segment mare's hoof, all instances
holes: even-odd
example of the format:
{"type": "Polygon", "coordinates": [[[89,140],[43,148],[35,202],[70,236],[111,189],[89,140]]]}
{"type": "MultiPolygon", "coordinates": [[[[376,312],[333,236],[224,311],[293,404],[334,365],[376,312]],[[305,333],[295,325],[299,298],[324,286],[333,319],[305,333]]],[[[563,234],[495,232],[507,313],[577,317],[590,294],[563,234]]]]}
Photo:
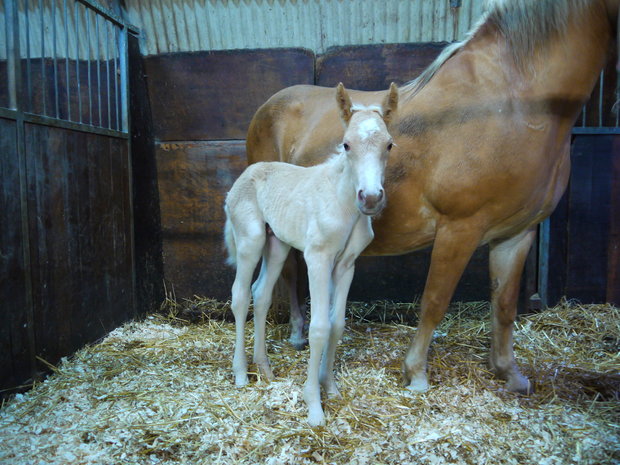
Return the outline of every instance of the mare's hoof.
{"type": "Polygon", "coordinates": [[[515,377],[506,382],[505,389],[509,391],[524,395],[532,395],[535,391],[534,386],[528,379],[523,376],[515,377]]]}
{"type": "Polygon", "coordinates": [[[294,339],[289,339],[289,341],[294,348],[299,351],[301,351],[305,349],[308,345],[308,340],[306,339],[300,339],[302,340],[294,339]]]}
{"type": "Polygon", "coordinates": [[[241,387],[246,386],[249,382],[249,380],[247,374],[242,374],[244,375],[235,375],[235,384],[237,387],[241,387]]]}

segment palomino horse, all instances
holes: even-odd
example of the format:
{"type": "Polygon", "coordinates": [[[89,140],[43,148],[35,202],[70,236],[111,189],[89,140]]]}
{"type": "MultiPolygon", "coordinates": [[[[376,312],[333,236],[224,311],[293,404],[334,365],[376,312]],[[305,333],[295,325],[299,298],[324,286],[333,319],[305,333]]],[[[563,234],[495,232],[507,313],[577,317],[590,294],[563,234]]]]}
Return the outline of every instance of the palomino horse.
{"type": "Polygon", "coordinates": [[[354,107],[342,84],[337,87],[336,96],[342,119],[346,126],[340,152],[321,164],[310,167],[301,167],[279,162],[253,164],[246,169],[232,187],[226,198],[225,208],[226,214],[225,239],[231,263],[236,263],[236,275],[232,290],[232,308],[236,323],[236,339],[233,369],[237,386],[247,384],[247,366],[244,344],[244,329],[250,297],[250,285],[254,269],[262,256],[262,264],[259,276],[252,288],[255,318],[254,361],[268,378],[273,377],[265,351],[265,321],[274,286],[292,246],[302,252],[308,267],[311,301],[311,318],[309,332],[310,356],[304,396],[309,408],[308,422],[315,427],[325,421],[320,399],[320,383],[329,395],[339,395],[333,374],[335,351],[344,329],[346,300],[353,275],[355,260],[371,241],[373,236],[370,216],[380,213],[386,202],[383,188],[384,172],[393,141],[385,126],[396,109],[399,92],[393,84],[382,106],[354,107]]]}
{"type": "MultiPolygon", "coordinates": [[[[418,78],[401,87],[399,108],[389,127],[396,143],[388,161],[385,186],[389,202],[381,216],[373,224],[375,239],[363,253],[367,255],[397,255],[433,245],[430,268],[422,297],[420,323],[403,362],[404,381],[414,392],[428,389],[426,369],[428,349],[433,330],[442,319],[460,277],[474,250],[481,244],[490,244],[492,327],[490,365],[497,376],[506,380],[509,391],[528,392],[532,386],[516,365],[513,352],[513,325],[516,315],[516,303],[524,261],[535,236],[535,225],[550,215],[566,188],[570,167],[569,151],[572,127],[601,70],[617,26],[618,0],[493,0],[486,13],[465,41],[449,45],[418,78]]],[[[248,161],[278,160],[300,165],[316,165],[343,135],[329,89],[312,86],[293,86],[273,95],[254,115],[247,138],[248,161]]],[[[362,103],[380,100],[385,92],[351,92],[351,98],[362,103]]]]}

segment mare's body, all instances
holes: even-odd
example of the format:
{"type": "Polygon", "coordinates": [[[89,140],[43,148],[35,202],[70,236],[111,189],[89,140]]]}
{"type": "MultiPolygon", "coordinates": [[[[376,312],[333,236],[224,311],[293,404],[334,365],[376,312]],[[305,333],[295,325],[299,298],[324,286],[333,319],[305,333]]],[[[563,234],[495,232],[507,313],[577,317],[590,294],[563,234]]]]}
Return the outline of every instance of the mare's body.
{"type": "MultiPolygon", "coordinates": [[[[498,0],[465,42],[452,45],[417,79],[401,88],[401,102],[390,129],[396,143],[388,162],[385,187],[390,203],[374,224],[375,238],[363,254],[374,255],[398,255],[433,245],[431,263],[421,303],[422,308],[420,324],[402,365],[405,381],[413,391],[427,389],[426,360],[432,332],[441,320],[462,273],[474,250],[481,244],[490,244],[492,331],[490,366],[500,378],[506,379],[508,390],[529,392],[531,383],[520,373],[514,359],[512,337],[518,291],[524,262],[535,235],[535,226],[551,214],[567,186],[570,168],[569,150],[572,127],[605,62],[608,48],[616,32],[619,0],[498,0]]],[[[311,86],[294,86],[276,94],[258,110],[251,123],[247,139],[248,161],[277,160],[306,166],[322,162],[327,148],[342,137],[336,106],[331,103],[328,89],[311,86]]],[[[363,103],[382,99],[383,92],[350,92],[353,99],[363,103]]]]}

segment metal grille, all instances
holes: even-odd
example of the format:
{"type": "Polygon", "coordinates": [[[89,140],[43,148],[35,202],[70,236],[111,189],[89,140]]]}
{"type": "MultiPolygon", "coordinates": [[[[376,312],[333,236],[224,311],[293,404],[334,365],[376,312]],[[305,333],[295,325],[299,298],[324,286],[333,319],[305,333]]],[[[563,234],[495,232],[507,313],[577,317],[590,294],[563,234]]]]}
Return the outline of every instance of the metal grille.
{"type": "Polygon", "coordinates": [[[28,115],[35,115],[113,131],[127,132],[127,99],[126,28],[121,20],[94,2],[86,0],[1,0],[0,21],[1,33],[0,42],[0,79],[7,84],[0,96],[0,107],[22,111],[28,115]]]}

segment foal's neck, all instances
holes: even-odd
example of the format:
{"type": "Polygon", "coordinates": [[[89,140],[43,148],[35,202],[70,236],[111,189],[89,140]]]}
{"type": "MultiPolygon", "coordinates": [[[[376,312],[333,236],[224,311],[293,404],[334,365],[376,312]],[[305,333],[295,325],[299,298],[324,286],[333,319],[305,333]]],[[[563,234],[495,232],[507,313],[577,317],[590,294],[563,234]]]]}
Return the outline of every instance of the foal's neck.
{"type": "Polygon", "coordinates": [[[356,204],[356,200],[357,194],[355,190],[355,185],[353,181],[353,172],[352,170],[346,154],[341,152],[336,155],[334,159],[329,162],[329,175],[332,177],[336,192],[337,199],[339,200],[340,205],[345,207],[355,213],[359,214],[356,204]]]}

